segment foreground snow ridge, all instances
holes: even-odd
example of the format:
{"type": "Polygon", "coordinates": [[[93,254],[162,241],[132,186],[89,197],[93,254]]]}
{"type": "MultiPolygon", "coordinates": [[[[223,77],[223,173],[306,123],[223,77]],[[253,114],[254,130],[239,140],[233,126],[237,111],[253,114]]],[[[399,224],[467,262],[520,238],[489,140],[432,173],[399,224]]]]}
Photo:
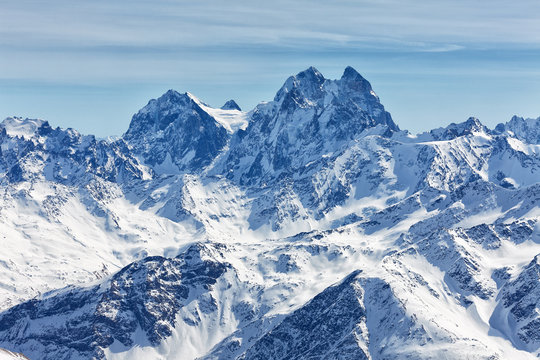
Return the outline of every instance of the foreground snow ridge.
{"type": "Polygon", "coordinates": [[[47,121],[11,117],[0,123],[0,241],[0,349],[0,358],[65,359],[536,359],[540,354],[540,120],[515,117],[491,130],[474,118],[417,135],[399,129],[367,80],[349,66],[338,81],[326,79],[313,66],[286,80],[274,99],[244,113],[233,99],[216,109],[190,94],[170,90],[135,113],[124,136],[103,141],[70,129],[52,128],[47,121]]]}

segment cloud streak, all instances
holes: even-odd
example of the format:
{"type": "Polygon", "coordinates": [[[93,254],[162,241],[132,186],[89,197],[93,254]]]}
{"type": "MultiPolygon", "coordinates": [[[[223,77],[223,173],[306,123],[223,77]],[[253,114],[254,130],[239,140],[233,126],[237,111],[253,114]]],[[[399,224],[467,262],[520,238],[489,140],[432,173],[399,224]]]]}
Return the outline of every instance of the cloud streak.
{"type": "MultiPolygon", "coordinates": [[[[72,119],[77,116],[76,101],[66,107],[62,101],[66,94],[88,94],[91,88],[98,102],[101,95],[110,98],[117,92],[139,99],[152,97],[171,87],[194,92],[207,101],[218,105],[229,96],[237,97],[248,108],[261,100],[270,99],[286,76],[314,64],[329,77],[337,77],[346,65],[354,65],[373,82],[385,102],[405,109],[405,97],[392,89],[385,91],[385,86],[392,86],[388,79],[420,82],[417,90],[459,101],[458,84],[446,87],[442,81],[461,81],[459,92],[467,94],[468,79],[475,84],[495,76],[503,79],[522,79],[524,93],[509,94],[505,99],[511,107],[522,103],[512,98],[527,99],[531,96],[540,97],[538,86],[530,87],[529,80],[538,80],[537,61],[540,51],[540,2],[533,0],[508,1],[454,0],[425,1],[417,0],[342,0],[327,2],[309,0],[237,1],[208,0],[204,1],[165,0],[145,1],[95,0],[91,1],[73,0],[0,0],[0,112],[0,116],[23,114],[28,109],[40,116],[72,119]],[[52,112],[54,103],[63,108],[52,112]],[[455,74],[449,80],[444,74],[455,74]]],[[[102,118],[122,115],[126,122],[139,103],[124,113],[115,113],[109,107],[112,102],[101,109],[96,107],[87,115],[102,118]]],[[[439,121],[444,122],[458,114],[454,112],[439,121]]],[[[494,86],[476,91],[495,92],[494,86]]]]}
{"type": "Polygon", "coordinates": [[[212,46],[223,44],[287,44],[315,40],[324,45],[328,44],[345,46],[350,42],[362,41],[376,45],[388,38],[407,43],[421,42],[481,45],[490,44],[499,46],[506,44],[538,46],[540,42],[540,14],[540,4],[537,0],[507,1],[440,1],[432,2],[418,1],[345,1],[325,2],[300,0],[292,2],[283,0],[267,1],[245,1],[225,2],[216,0],[195,2],[158,0],[154,1],[76,1],[54,0],[45,2],[21,0],[2,5],[0,16],[0,31],[4,34],[2,43],[33,46],[54,44],[95,46],[102,45],[212,46]]]}

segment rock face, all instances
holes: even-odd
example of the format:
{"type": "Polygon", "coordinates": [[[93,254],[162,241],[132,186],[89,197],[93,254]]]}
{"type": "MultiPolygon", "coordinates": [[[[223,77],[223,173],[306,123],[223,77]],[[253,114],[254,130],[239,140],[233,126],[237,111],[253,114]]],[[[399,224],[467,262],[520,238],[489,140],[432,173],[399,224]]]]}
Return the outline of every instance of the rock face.
{"type": "Polygon", "coordinates": [[[368,81],[363,78],[352,68],[347,68],[340,80],[327,80],[315,68],[310,68],[289,78],[275,96],[274,101],[257,106],[252,112],[250,124],[246,130],[238,133],[221,170],[237,179],[244,184],[262,183],[289,176],[299,171],[308,163],[330,152],[337,152],[349,145],[349,141],[356,139],[364,130],[380,126],[379,132],[389,134],[398,129],[379,101],[368,81]]]}
{"type": "Polygon", "coordinates": [[[93,177],[97,177],[112,182],[127,183],[136,179],[142,179],[144,175],[144,170],[123,140],[110,141],[98,140],[92,135],[85,136],[72,129],[53,129],[48,122],[40,120],[13,118],[8,118],[2,124],[0,132],[0,139],[2,143],[2,149],[0,153],[0,173],[5,174],[7,179],[11,182],[31,181],[40,178],[57,183],[72,184],[83,184],[93,177]]]}
{"type": "Polygon", "coordinates": [[[306,358],[329,359],[345,358],[368,359],[366,344],[357,345],[358,339],[362,337],[362,327],[365,327],[366,313],[361,301],[363,295],[361,287],[352,285],[357,272],[350,275],[340,284],[328,288],[300,309],[287,316],[280,324],[258,340],[241,358],[248,359],[269,359],[306,358]],[[348,319],[344,323],[343,319],[348,319]]]}
{"type": "Polygon", "coordinates": [[[477,118],[472,117],[463,123],[456,124],[454,123],[450,124],[447,128],[436,129],[429,132],[432,137],[436,140],[450,140],[467,135],[471,135],[475,133],[482,133],[488,130],[485,126],[483,126],[477,118]]]}
{"type": "Polygon", "coordinates": [[[229,100],[220,108],[223,110],[236,110],[241,111],[241,109],[237,103],[233,100],[231,100],[233,99],[229,100]]]}
{"type": "MultiPolygon", "coordinates": [[[[134,335],[138,331],[144,334],[149,344],[155,346],[171,335],[180,309],[190,300],[199,302],[197,313],[193,315],[214,313],[218,309],[218,305],[210,293],[219,278],[231,267],[227,264],[219,262],[212,258],[209,249],[203,245],[195,244],[177,258],[149,257],[129,265],[114,275],[105,285],[97,286],[82,290],[72,289],[40,301],[33,301],[16,306],[4,313],[0,317],[2,341],[22,347],[26,353],[44,359],[104,358],[105,354],[103,350],[116,342],[128,348],[134,345],[134,335]],[[59,317],[67,318],[67,323],[58,323],[55,319],[59,317]],[[27,329],[21,337],[20,329],[27,329]]],[[[185,318],[191,326],[196,326],[198,321],[185,318]]]]}
{"type": "Polygon", "coordinates": [[[165,173],[176,172],[194,172],[198,171],[210,163],[226,145],[228,137],[226,129],[217,122],[212,116],[202,109],[197,100],[189,93],[181,94],[173,90],[169,91],[156,100],[152,100],[133,117],[128,130],[123,137],[133,148],[134,153],[138,154],[145,163],[165,173]]]}
{"type": "Polygon", "coordinates": [[[515,116],[506,124],[498,124],[494,130],[498,133],[506,133],[511,136],[513,136],[527,143],[534,144],[540,144],[540,117],[536,119],[525,119],[521,117],[515,116]]]}
{"type": "Polygon", "coordinates": [[[501,291],[501,300],[490,321],[493,327],[501,331],[510,338],[516,347],[532,352],[537,351],[540,347],[540,255],[537,255],[528,265],[524,267],[515,280],[507,282],[501,291]]]}
{"type": "Polygon", "coordinates": [[[0,277],[0,347],[38,359],[309,359],[536,359],[540,353],[539,325],[540,177],[539,121],[515,117],[491,130],[475,118],[416,135],[399,130],[366,79],[349,66],[339,80],[329,80],[313,67],[288,78],[273,100],[244,113],[233,100],[217,110],[190,95],[171,90],[141,109],[133,118],[128,130],[120,139],[100,140],[71,129],[52,128],[46,120],[9,118],[0,124],[0,277]]]}

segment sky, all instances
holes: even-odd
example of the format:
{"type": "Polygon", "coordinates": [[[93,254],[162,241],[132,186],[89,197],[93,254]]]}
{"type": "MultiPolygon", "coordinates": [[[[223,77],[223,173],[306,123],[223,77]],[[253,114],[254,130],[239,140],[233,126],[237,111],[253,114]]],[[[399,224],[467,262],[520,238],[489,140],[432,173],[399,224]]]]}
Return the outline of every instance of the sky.
{"type": "Polygon", "coordinates": [[[326,78],[339,78],[346,66],[351,65],[369,81],[398,126],[414,133],[466,120],[473,115],[490,127],[509,120],[512,115],[540,117],[540,0],[442,0],[432,1],[412,0],[262,1],[94,0],[0,0],[0,118],[15,116],[46,119],[54,126],[69,127],[99,136],[120,135],[127,129],[132,115],[152,98],[158,97],[168,89],[192,93],[209,105],[218,107],[231,97],[245,110],[251,110],[258,102],[271,100],[286,78],[314,65],[326,78]]]}

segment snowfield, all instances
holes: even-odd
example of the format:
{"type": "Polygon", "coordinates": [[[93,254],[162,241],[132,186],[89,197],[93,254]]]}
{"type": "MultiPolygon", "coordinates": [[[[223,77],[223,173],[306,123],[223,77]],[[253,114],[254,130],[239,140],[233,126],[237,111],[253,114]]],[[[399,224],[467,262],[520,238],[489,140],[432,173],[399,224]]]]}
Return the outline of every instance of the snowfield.
{"type": "Polygon", "coordinates": [[[27,359],[27,358],[20,354],[9,351],[4,349],[0,349],[0,360],[14,360],[18,359],[20,360],[27,359]]]}

